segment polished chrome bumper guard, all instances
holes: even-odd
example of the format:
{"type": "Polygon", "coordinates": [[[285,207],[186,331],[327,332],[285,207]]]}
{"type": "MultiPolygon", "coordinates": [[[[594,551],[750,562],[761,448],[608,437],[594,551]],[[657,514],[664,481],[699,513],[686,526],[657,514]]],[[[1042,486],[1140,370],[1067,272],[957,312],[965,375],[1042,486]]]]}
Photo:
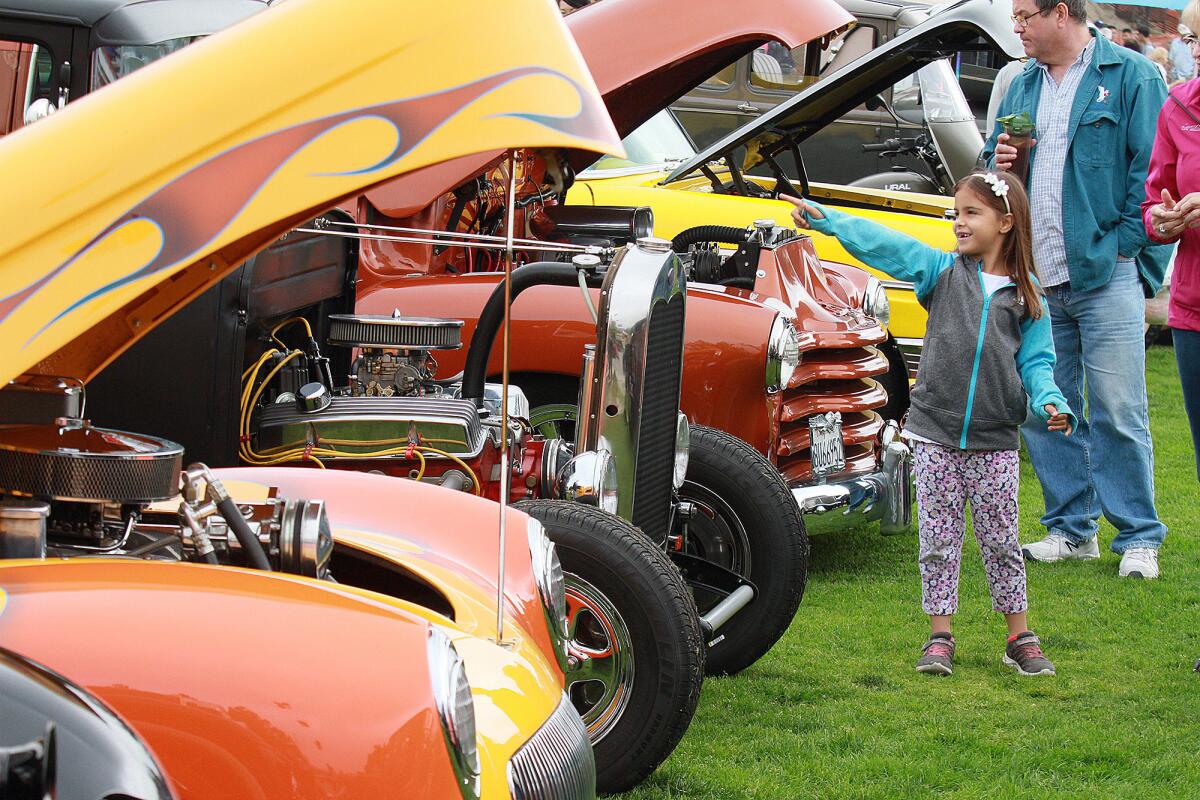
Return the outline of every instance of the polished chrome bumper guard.
{"type": "Polygon", "coordinates": [[[858,511],[868,520],[879,520],[882,534],[895,534],[909,532],[912,520],[911,453],[909,447],[901,440],[897,423],[889,420],[881,432],[881,453],[879,470],[869,475],[853,477],[842,482],[795,486],[790,489],[803,514],[820,514],[844,507],[843,515],[858,511]]]}
{"type": "Polygon", "coordinates": [[[592,748],[580,715],[565,694],[561,702],[547,721],[514,755],[508,765],[508,779],[511,797],[515,800],[593,800],[595,796],[595,763],[592,748]]]}

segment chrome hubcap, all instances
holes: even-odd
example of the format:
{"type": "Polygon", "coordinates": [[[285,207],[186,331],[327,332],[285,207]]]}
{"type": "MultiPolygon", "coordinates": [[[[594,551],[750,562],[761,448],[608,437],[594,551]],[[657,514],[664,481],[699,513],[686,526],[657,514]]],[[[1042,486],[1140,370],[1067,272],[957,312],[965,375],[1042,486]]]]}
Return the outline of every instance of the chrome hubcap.
{"type": "Polygon", "coordinates": [[[628,627],[609,599],[592,585],[574,573],[567,572],[565,576],[568,626],[567,645],[568,656],[578,662],[578,666],[566,675],[566,691],[583,720],[593,744],[597,743],[613,729],[627,707],[633,687],[634,656],[628,627]]]}
{"type": "Polygon", "coordinates": [[[752,567],[748,533],[738,515],[726,501],[703,486],[686,480],[678,494],[695,505],[695,515],[688,521],[686,548],[688,552],[745,577],[749,576],[752,567]]]}

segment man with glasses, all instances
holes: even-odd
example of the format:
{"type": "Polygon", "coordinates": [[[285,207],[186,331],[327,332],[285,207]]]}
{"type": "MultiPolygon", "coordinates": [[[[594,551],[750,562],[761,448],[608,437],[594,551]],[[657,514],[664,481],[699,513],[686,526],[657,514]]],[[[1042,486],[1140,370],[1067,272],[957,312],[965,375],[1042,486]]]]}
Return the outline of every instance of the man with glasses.
{"type": "MultiPolygon", "coordinates": [[[[1022,547],[1027,560],[1054,562],[1098,559],[1098,519],[1102,512],[1118,531],[1110,548],[1121,555],[1120,576],[1151,578],[1159,576],[1157,553],[1166,533],[1154,505],[1153,456],[1148,421],[1143,334],[1144,297],[1152,296],[1161,284],[1170,247],[1155,246],[1145,235],[1140,208],[1158,114],[1166,99],[1166,88],[1153,62],[1096,34],[1087,27],[1084,0],[1013,0],[1013,23],[1031,60],[1013,81],[1000,104],[999,116],[1027,112],[1035,123],[1035,147],[1030,156],[1029,191],[1033,221],[1033,253],[1050,310],[1057,358],[1055,379],[1072,408],[1084,409],[1085,383],[1088,413],[1071,437],[1048,437],[1031,424],[1022,431],[1044,493],[1046,537],[1022,547]]],[[[1011,165],[1016,152],[997,126],[990,135],[984,153],[1001,170],[1011,165]]]]}

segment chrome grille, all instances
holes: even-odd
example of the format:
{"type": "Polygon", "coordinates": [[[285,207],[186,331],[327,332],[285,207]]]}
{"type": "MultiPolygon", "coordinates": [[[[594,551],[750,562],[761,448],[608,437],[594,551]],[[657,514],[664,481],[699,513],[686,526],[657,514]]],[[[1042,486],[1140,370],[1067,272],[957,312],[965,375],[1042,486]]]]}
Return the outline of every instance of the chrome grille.
{"type": "Polygon", "coordinates": [[[856,348],[826,348],[804,351],[797,375],[783,394],[779,420],[779,435],[775,442],[775,456],[777,467],[791,486],[813,481],[809,430],[809,419],[816,414],[835,410],[842,414],[842,436],[847,468],[839,475],[847,475],[873,471],[877,466],[874,450],[875,438],[882,424],[874,410],[886,405],[886,394],[873,378],[887,373],[888,363],[873,346],[856,348]]]}
{"type": "Polygon", "coordinates": [[[684,314],[685,302],[682,294],[676,294],[669,301],[656,303],[652,311],[648,329],[646,363],[642,396],[642,407],[638,435],[634,503],[632,523],[657,541],[669,533],[674,452],[682,370],[684,314]]]}
{"type": "Polygon", "coordinates": [[[593,751],[580,716],[565,695],[547,722],[514,755],[507,766],[510,792],[514,800],[590,800],[595,797],[595,765],[593,751]]]}

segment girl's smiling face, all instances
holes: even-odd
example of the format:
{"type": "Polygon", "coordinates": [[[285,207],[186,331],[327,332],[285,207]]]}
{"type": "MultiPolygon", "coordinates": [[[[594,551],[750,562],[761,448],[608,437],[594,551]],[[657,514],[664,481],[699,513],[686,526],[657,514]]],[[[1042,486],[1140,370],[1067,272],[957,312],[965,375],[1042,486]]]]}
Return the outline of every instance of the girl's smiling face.
{"type": "Polygon", "coordinates": [[[1011,214],[1006,214],[997,210],[969,186],[963,186],[955,195],[955,209],[956,217],[954,226],[959,252],[965,256],[980,257],[999,246],[1003,236],[1011,230],[1013,221],[1011,214]]]}

